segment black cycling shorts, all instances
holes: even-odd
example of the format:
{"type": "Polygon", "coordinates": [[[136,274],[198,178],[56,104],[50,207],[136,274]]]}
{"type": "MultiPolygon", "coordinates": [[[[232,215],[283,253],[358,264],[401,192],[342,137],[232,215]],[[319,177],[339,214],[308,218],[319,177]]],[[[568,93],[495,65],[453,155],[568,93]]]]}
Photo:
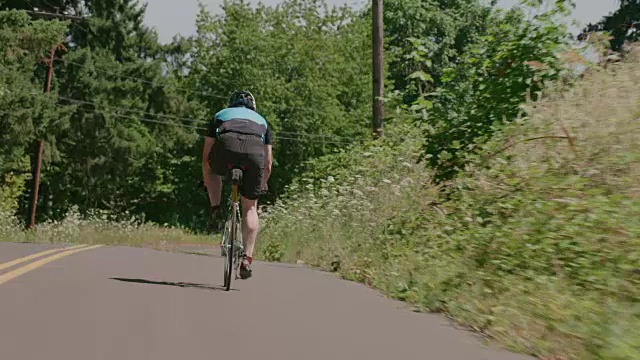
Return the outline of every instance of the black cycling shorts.
{"type": "Polygon", "coordinates": [[[253,135],[247,135],[231,132],[227,132],[222,134],[215,140],[211,154],[211,166],[212,172],[222,176],[226,176],[230,174],[229,166],[244,166],[242,182],[239,189],[241,195],[248,199],[253,200],[258,199],[262,191],[262,184],[264,175],[265,147],[260,137],[253,135]]]}

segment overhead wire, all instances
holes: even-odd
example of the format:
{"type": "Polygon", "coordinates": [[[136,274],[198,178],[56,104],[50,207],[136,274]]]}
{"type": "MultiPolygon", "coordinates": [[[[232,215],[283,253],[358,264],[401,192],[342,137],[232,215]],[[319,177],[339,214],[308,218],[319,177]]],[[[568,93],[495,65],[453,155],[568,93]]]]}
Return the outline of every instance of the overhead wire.
{"type": "Polygon", "coordinates": [[[156,120],[152,119],[148,119],[143,117],[137,117],[128,115],[120,114],[113,112],[103,111],[99,109],[92,109],[88,111],[85,111],[86,113],[97,114],[111,115],[111,116],[147,122],[180,127],[201,130],[206,130],[206,128],[188,125],[173,122],[156,120]]]}
{"type": "MultiPolygon", "coordinates": [[[[360,140],[352,137],[344,137],[333,135],[301,133],[283,131],[277,133],[285,135],[276,137],[283,140],[312,142],[321,143],[344,144],[360,140]],[[296,137],[319,138],[323,140],[301,139],[296,137]],[[333,140],[324,140],[326,139],[335,139],[333,140]]],[[[132,112],[168,119],[180,120],[195,123],[207,123],[207,121],[162,114],[148,112],[140,110],[123,107],[116,107],[99,104],[89,101],[69,98],[62,96],[58,96],[59,99],[75,103],[102,107],[114,110],[121,110],[134,113],[132,112]]],[[[167,125],[180,126],[193,129],[206,130],[206,128],[202,127],[144,118],[110,112],[100,112],[122,118],[137,119],[141,121],[167,125]]],[[[169,84],[160,83],[130,76],[107,70],[98,70],[94,68],[94,71],[113,75],[139,83],[149,84],[154,86],[167,87],[169,84]]],[[[185,92],[227,100],[226,96],[184,88],[176,85],[175,88],[185,92]]],[[[318,110],[305,107],[289,106],[267,102],[262,102],[262,104],[288,109],[301,109],[314,112],[318,110]]],[[[61,61],[76,66],[89,69],[88,65],[79,63],[65,59],[57,58],[53,61],[61,61]]],[[[75,29],[82,31],[88,35],[88,31],[80,26],[75,29]]],[[[30,1],[25,0],[34,10],[35,8],[30,1]]],[[[47,4],[53,7],[49,2],[45,0],[47,4]]]]}
{"type": "MultiPolygon", "coordinates": [[[[179,127],[197,130],[207,130],[206,128],[202,127],[187,125],[179,123],[149,119],[148,118],[131,116],[108,111],[104,111],[98,108],[90,109],[85,113],[96,114],[100,114],[139,121],[179,127]]],[[[320,143],[342,145],[348,144],[347,142],[341,141],[323,140],[305,139],[295,138],[284,136],[280,136],[276,134],[274,137],[277,140],[320,143]]],[[[355,138],[353,142],[354,144],[357,140],[355,138]]],[[[198,135],[202,136],[201,134],[198,135]]]]}
{"type": "MultiPolygon", "coordinates": [[[[144,83],[165,88],[168,84],[159,83],[134,77],[121,74],[113,71],[105,70],[98,71],[102,72],[140,83],[144,83]]],[[[185,93],[195,94],[218,99],[227,100],[228,96],[216,94],[209,92],[189,89],[179,86],[173,87],[185,93]]],[[[260,103],[264,105],[279,108],[304,110],[319,113],[317,109],[310,108],[302,106],[289,106],[271,102],[261,101],[260,103]]],[[[88,68],[88,65],[65,59],[57,58],[53,61],[61,61],[79,67],[88,68]]],[[[76,29],[81,31],[88,35],[90,35],[87,30],[81,27],[76,27],[76,29]]]]}
{"type": "Polygon", "coordinates": [[[147,112],[142,110],[133,109],[124,107],[117,107],[104,105],[89,101],[69,98],[62,96],[58,96],[59,99],[65,100],[74,103],[97,106],[101,106],[107,108],[118,110],[122,110],[132,112],[138,112],[142,114],[160,117],[170,119],[179,120],[196,123],[207,123],[207,121],[181,117],[156,113],[147,112]]]}
{"type": "MultiPolygon", "coordinates": [[[[162,88],[166,88],[172,85],[171,84],[161,83],[126,75],[110,70],[100,70],[93,68],[94,72],[109,74],[138,83],[148,84],[162,88]]],[[[290,110],[288,109],[302,110],[322,115],[326,115],[320,110],[308,107],[286,105],[265,101],[260,101],[259,104],[274,108],[280,110],[290,110]]],[[[172,86],[173,89],[176,89],[186,94],[194,94],[201,95],[206,97],[224,100],[228,100],[228,96],[222,95],[190,89],[180,86],[172,86]]],[[[90,68],[90,66],[66,59],[56,58],[54,61],[62,62],[83,68],[90,68]]]]}
{"type": "MultiPolygon", "coordinates": [[[[113,75],[140,83],[144,83],[165,88],[168,84],[159,83],[134,77],[121,74],[113,71],[105,70],[100,70],[99,72],[107,73],[113,75]]],[[[224,100],[228,100],[228,96],[221,95],[212,93],[189,89],[179,86],[175,86],[175,88],[186,93],[190,93],[224,100]]],[[[293,109],[299,109],[319,113],[319,110],[301,106],[290,106],[269,102],[262,101],[261,104],[278,108],[293,109]]],[[[69,60],[60,58],[57,58],[53,61],[61,61],[78,67],[88,68],[89,66],[69,60]]],[[[84,32],[85,35],[91,35],[87,30],[82,27],[75,27],[74,29],[84,32]]],[[[33,9],[35,8],[31,2],[27,0],[25,0],[33,9]]],[[[55,8],[52,4],[45,0],[47,4],[55,8]]],[[[349,5],[355,5],[355,3],[349,5]]]]}
{"type": "MultiPolygon", "coordinates": [[[[128,112],[136,112],[147,115],[162,117],[167,119],[171,119],[197,123],[208,123],[208,121],[175,116],[153,113],[147,112],[140,110],[123,107],[117,107],[100,104],[89,101],[70,98],[62,96],[58,96],[58,98],[69,102],[90,105],[97,107],[101,107],[114,110],[122,110],[128,112]]],[[[296,136],[301,137],[320,138],[335,139],[330,141],[334,142],[347,143],[360,140],[360,139],[352,137],[344,137],[328,134],[319,134],[303,133],[283,131],[279,131],[276,133],[285,135],[287,137],[296,136]]],[[[207,129],[203,127],[195,127],[201,129],[207,129]]]]}
{"type": "MultiPolygon", "coordinates": [[[[343,137],[335,135],[310,134],[306,133],[288,132],[278,132],[286,135],[307,137],[330,138],[344,140],[349,143],[352,140],[358,140],[351,137],[343,137]]],[[[132,80],[133,82],[144,83],[155,85],[168,86],[164,84],[158,84],[154,82],[116,73],[111,71],[101,70],[97,70],[93,69],[97,72],[101,72],[113,74],[120,77],[132,80]]],[[[275,106],[286,109],[302,109],[313,112],[318,112],[318,110],[314,109],[293,106],[280,105],[268,102],[260,102],[263,104],[275,106]]],[[[205,123],[208,121],[183,118],[168,115],[154,114],[153,115],[169,118],[187,121],[197,123],[205,123]]],[[[197,94],[206,95],[227,100],[227,97],[198,91],[186,90],[180,87],[175,87],[175,88],[197,94]]],[[[58,59],[56,60],[64,61],[76,66],[83,67],[88,67],[88,66],[64,59],[58,59]]],[[[134,111],[142,112],[138,110],[131,110],[134,111]]],[[[151,113],[145,113],[149,115],[152,115],[151,113]]]]}

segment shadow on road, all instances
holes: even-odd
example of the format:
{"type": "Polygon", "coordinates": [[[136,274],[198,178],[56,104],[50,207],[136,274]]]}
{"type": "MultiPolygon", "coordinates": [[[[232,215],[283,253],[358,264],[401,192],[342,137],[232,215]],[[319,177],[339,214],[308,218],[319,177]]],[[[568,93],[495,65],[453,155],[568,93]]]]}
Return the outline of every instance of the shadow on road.
{"type": "MultiPolygon", "coordinates": [[[[144,279],[118,278],[110,278],[111,280],[115,280],[125,282],[142,284],[170,286],[186,288],[195,288],[207,290],[220,291],[224,291],[224,288],[216,286],[210,285],[191,283],[179,282],[155,281],[144,279]]],[[[238,291],[235,289],[230,289],[230,291],[238,291]]]]}

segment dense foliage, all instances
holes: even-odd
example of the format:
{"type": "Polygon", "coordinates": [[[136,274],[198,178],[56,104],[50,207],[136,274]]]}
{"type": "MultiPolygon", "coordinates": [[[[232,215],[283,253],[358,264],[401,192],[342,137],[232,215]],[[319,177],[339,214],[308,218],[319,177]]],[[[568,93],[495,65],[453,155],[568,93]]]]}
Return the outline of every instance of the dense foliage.
{"type": "Polygon", "coordinates": [[[557,15],[565,13],[560,7],[528,21],[522,9],[514,9],[506,12],[496,11],[486,19],[491,25],[468,49],[455,65],[445,68],[440,79],[441,85],[434,91],[416,102],[414,109],[419,110],[428,109],[420,116],[430,124],[426,133],[425,154],[431,166],[437,169],[436,180],[449,180],[464,168],[467,156],[471,154],[505,124],[523,114],[520,104],[528,98],[535,100],[547,83],[557,80],[565,69],[559,56],[569,38],[565,25],[555,22],[557,15]]]}
{"type": "Polygon", "coordinates": [[[270,185],[272,195],[277,196],[306,159],[321,155],[331,150],[369,137],[370,81],[370,34],[368,23],[349,8],[328,8],[322,0],[288,1],[275,8],[261,6],[255,9],[240,0],[225,1],[223,16],[213,16],[203,9],[197,19],[197,36],[177,39],[172,44],[160,45],[156,33],[143,24],[145,9],[134,0],[48,2],[35,4],[41,10],[55,13],[64,9],[75,17],[62,21],[17,10],[32,8],[27,1],[12,1],[5,3],[11,10],[0,12],[0,27],[4,46],[0,59],[0,103],[2,127],[0,151],[0,185],[3,207],[25,217],[31,193],[30,171],[35,161],[37,139],[44,138],[45,146],[40,190],[38,220],[61,218],[74,205],[83,213],[93,209],[103,209],[115,214],[134,213],[153,221],[201,228],[205,222],[206,197],[196,188],[201,175],[200,161],[203,130],[209,117],[224,106],[228,94],[237,87],[247,88],[257,96],[259,109],[277,131],[276,162],[270,185]],[[48,53],[55,44],[63,45],[56,51],[50,96],[43,95],[48,53]]]}
{"type": "Polygon", "coordinates": [[[388,59],[389,66],[388,71],[389,89],[399,92],[404,103],[412,103],[422,94],[430,92],[440,85],[444,70],[457,63],[470,45],[487,30],[489,17],[494,7],[477,0],[428,1],[386,0],[384,4],[384,23],[387,40],[387,51],[385,55],[388,59]]]}
{"type": "Polygon", "coordinates": [[[579,36],[585,39],[591,32],[606,32],[610,37],[610,45],[613,50],[620,51],[623,47],[625,42],[629,41],[633,42],[637,41],[640,34],[638,31],[638,26],[640,23],[640,1],[636,0],[618,0],[619,8],[615,11],[605,16],[598,22],[594,24],[590,23],[585,27],[583,31],[579,36]]]}
{"type": "Polygon", "coordinates": [[[30,155],[35,151],[36,139],[43,137],[48,140],[47,155],[55,155],[57,150],[52,136],[68,128],[69,108],[57,108],[55,100],[42,94],[43,86],[30,80],[35,74],[42,76],[45,68],[40,61],[54,44],[62,39],[66,27],[66,23],[42,21],[32,21],[26,13],[16,11],[0,12],[0,41],[3,45],[0,56],[0,137],[0,193],[3,197],[0,207],[4,210],[16,210],[18,205],[17,201],[29,172],[30,155]]]}
{"type": "MultiPolygon", "coordinates": [[[[629,120],[637,117],[636,68],[627,64],[612,83],[607,74],[592,74],[589,82],[568,93],[573,65],[584,61],[571,48],[566,27],[557,20],[571,8],[571,0],[521,0],[522,6],[506,11],[497,9],[493,0],[385,0],[386,137],[371,141],[371,10],[355,11],[347,7],[327,7],[325,0],[284,0],[277,6],[250,6],[245,0],[225,0],[220,16],[201,10],[196,19],[197,34],[160,45],[156,32],[144,25],[145,8],[135,0],[4,0],[0,20],[0,239],[55,241],[55,237],[96,242],[136,244],[157,242],[157,238],[188,242],[195,238],[155,227],[148,221],[197,229],[205,228],[207,199],[199,189],[202,136],[208,119],[223,106],[230,91],[244,87],[256,95],[258,108],[275,130],[275,162],[265,231],[259,242],[261,256],[269,260],[304,260],[371,285],[422,308],[447,312],[458,320],[529,353],[577,359],[629,359],[638,357],[637,307],[638,291],[638,140],[629,120]],[[39,138],[45,141],[38,213],[40,231],[15,233],[27,212],[32,186],[31,171],[39,138]],[[51,49],[55,54],[50,94],[43,93],[51,49]],[[46,16],[30,11],[35,6],[46,12],[71,15],[46,16]],[[79,214],[97,214],[101,216],[82,222],[79,214]],[[561,93],[550,90],[549,84],[559,85],[561,93]],[[116,223],[133,215],[137,221],[116,223]],[[537,109],[522,105],[531,100],[537,109]]],[[[619,10],[591,29],[610,31],[614,48],[636,36],[627,30],[638,9],[638,1],[624,0],[619,10]]]]}
{"type": "Polygon", "coordinates": [[[415,163],[422,151],[421,143],[413,139],[422,131],[398,119],[383,142],[370,143],[313,160],[306,175],[296,180],[285,198],[268,215],[266,228],[258,245],[262,259],[301,262],[335,272],[345,278],[360,282],[414,305],[417,310],[443,312],[460,322],[517,350],[544,359],[590,360],[603,359],[630,360],[640,358],[640,307],[640,221],[640,135],[638,131],[640,51],[636,49],[634,57],[610,71],[593,71],[571,89],[548,90],[545,98],[524,105],[527,116],[513,121],[480,146],[456,179],[435,185],[431,180],[434,173],[415,163]]]}
{"type": "Polygon", "coordinates": [[[197,20],[198,32],[191,52],[190,79],[198,93],[198,98],[209,110],[224,106],[228,92],[236,88],[249,88],[257,98],[257,106],[279,135],[275,147],[275,165],[270,186],[277,195],[290,180],[304,160],[321,155],[340,145],[370,136],[371,82],[368,74],[371,68],[370,23],[363,19],[358,19],[353,11],[346,7],[329,9],[319,0],[286,1],[274,8],[259,5],[255,10],[244,1],[225,1],[224,15],[214,16],[202,11],[197,20]]]}
{"type": "MultiPolygon", "coordinates": [[[[0,23],[4,46],[0,58],[0,120],[2,124],[0,151],[0,185],[3,207],[25,218],[31,194],[31,170],[38,138],[46,140],[37,220],[59,219],[74,205],[83,213],[93,209],[107,210],[114,214],[133,213],[153,221],[202,229],[207,198],[196,187],[200,177],[200,157],[203,129],[208,118],[223,106],[227,96],[234,88],[248,88],[257,96],[259,110],[276,130],[275,163],[269,200],[274,201],[284,193],[286,186],[307,170],[307,161],[371,138],[371,10],[356,11],[348,7],[328,7],[323,0],[285,0],[275,7],[253,6],[242,0],[225,0],[222,14],[214,16],[202,8],[196,19],[197,34],[189,38],[177,37],[171,44],[159,44],[156,32],[144,25],[145,8],[135,0],[86,1],[68,0],[32,1],[6,0],[0,23]],[[43,94],[48,54],[57,43],[50,95],[43,94]],[[31,12],[34,6],[45,12],[74,15],[65,21],[31,12]]],[[[388,113],[409,113],[424,132],[423,156],[427,157],[438,181],[450,179],[464,167],[466,157],[503,125],[518,116],[520,103],[559,76],[561,68],[558,53],[566,41],[566,29],[554,23],[554,16],[565,10],[565,1],[552,1],[553,10],[536,17],[527,17],[524,10],[498,11],[494,3],[475,0],[436,1],[392,0],[385,2],[386,61],[388,113]]],[[[525,7],[541,5],[539,0],[525,0],[525,7]]]]}

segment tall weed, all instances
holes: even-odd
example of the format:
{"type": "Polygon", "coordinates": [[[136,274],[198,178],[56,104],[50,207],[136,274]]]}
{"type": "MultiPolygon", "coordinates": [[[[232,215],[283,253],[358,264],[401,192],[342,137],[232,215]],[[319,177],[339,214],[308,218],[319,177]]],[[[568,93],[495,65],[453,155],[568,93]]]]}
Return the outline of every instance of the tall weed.
{"type": "Polygon", "coordinates": [[[640,307],[640,169],[640,102],[638,54],[633,54],[628,61],[610,67],[607,71],[594,71],[568,92],[555,92],[526,106],[529,117],[515,121],[482,147],[459,177],[438,187],[431,184],[429,171],[416,161],[421,145],[412,131],[393,124],[387,141],[347,150],[312,162],[312,171],[289,188],[289,196],[269,214],[258,247],[263,256],[276,252],[278,260],[301,261],[339,273],[342,277],[368,284],[397,299],[404,300],[425,311],[438,311],[519,351],[549,359],[640,359],[640,307]]]}
{"type": "Polygon", "coordinates": [[[83,215],[74,207],[66,215],[63,220],[59,221],[50,220],[38,225],[32,230],[24,230],[24,225],[8,212],[0,213],[0,242],[30,242],[54,244],[65,243],[99,244],[125,246],[150,247],[169,250],[180,244],[196,244],[213,245],[217,242],[217,238],[206,236],[196,235],[184,229],[151,223],[145,223],[134,216],[127,214],[120,216],[115,216],[103,211],[93,211],[83,215]]]}

